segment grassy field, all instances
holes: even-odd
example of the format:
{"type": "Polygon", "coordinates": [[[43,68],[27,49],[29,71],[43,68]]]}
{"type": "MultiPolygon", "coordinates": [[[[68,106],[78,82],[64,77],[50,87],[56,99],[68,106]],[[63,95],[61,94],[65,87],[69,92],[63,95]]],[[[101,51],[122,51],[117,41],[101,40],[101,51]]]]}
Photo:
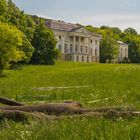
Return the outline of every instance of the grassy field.
{"type": "MultiPolygon", "coordinates": [[[[15,99],[22,102],[26,104],[38,104],[50,102],[62,102],[66,100],[70,100],[79,101],[86,107],[99,107],[122,106],[130,106],[134,107],[138,110],[140,110],[140,65],[132,64],[90,64],[58,62],[53,66],[31,66],[31,65],[23,67],[22,69],[10,71],[4,71],[4,76],[0,76],[0,96],[3,96],[15,99]]],[[[58,140],[126,140],[140,140],[140,118],[138,118],[127,120],[119,119],[115,121],[103,119],[70,118],[72,119],[67,119],[51,121],[44,120],[40,121],[32,121],[28,124],[24,124],[6,121],[0,124],[0,140],[58,140]]]]}

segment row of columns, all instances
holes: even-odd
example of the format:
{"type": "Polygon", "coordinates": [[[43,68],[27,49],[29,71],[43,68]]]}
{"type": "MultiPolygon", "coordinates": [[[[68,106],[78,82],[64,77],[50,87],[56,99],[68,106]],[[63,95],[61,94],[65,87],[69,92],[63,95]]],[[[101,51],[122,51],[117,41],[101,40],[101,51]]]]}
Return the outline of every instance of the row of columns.
{"type": "MultiPolygon", "coordinates": [[[[77,36],[72,36],[73,38],[71,42],[71,40],[67,43],[65,43],[65,39],[63,37],[61,44],[63,45],[61,46],[60,44],[61,48],[61,52],[64,53],[71,53],[84,54],[91,55],[95,55],[99,56],[99,52],[98,51],[100,50],[94,50],[94,48],[90,48],[91,43],[90,45],[90,40],[88,37],[88,41],[87,45],[86,42],[85,37],[82,43],[81,40],[81,38],[83,38],[78,36],[78,40],[77,42],[76,39],[77,36]],[[94,51],[98,52],[95,54],[94,51]],[[76,48],[77,45],[77,50],[76,48]]],[[[58,47],[59,49],[59,46],[58,47]]]]}

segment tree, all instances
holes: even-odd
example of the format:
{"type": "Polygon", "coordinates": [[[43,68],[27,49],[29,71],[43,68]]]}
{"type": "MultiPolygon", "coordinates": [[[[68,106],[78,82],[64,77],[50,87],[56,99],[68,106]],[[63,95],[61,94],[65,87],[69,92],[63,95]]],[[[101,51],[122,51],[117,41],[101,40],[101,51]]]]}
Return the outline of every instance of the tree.
{"type": "Polygon", "coordinates": [[[1,73],[3,69],[5,69],[9,68],[9,67],[13,62],[17,62],[21,60],[22,60],[23,57],[24,59],[24,52],[20,50],[20,47],[22,47],[22,42],[23,34],[18,30],[14,27],[12,26],[7,25],[9,24],[0,23],[0,71],[1,73]]]}
{"type": "Polygon", "coordinates": [[[128,34],[134,35],[138,35],[137,31],[134,29],[130,27],[124,30],[124,32],[128,34]]]}
{"type": "Polygon", "coordinates": [[[140,41],[139,43],[134,41],[132,41],[129,45],[129,57],[131,62],[134,63],[140,63],[140,41]]]}
{"type": "Polygon", "coordinates": [[[21,47],[19,49],[24,52],[24,56],[22,60],[21,59],[20,63],[28,63],[30,60],[34,51],[34,47],[32,46],[30,42],[24,34],[23,38],[23,42],[22,47],[18,46],[21,47]]]}
{"type": "Polygon", "coordinates": [[[35,64],[54,64],[54,60],[57,58],[58,54],[58,52],[56,48],[56,42],[53,32],[49,29],[42,23],[41,23],[39,24],[38,24],[35,30],[32,42],[33,47],[34,45],[35,50],[34,54],[33,54],[31,62],[35,64]]]}
{"type": "Polygon", "coordinates": [[[120,36],[123,41],[124,42],[128,44],[129,54],[129,58],[132,63],[140,63],[140,35],[134,35],[129,33],[123,32],[124,33],[120,34],[120,36]]]}
{"type": "Polygon", "coordinates": [[[7,18],[6,20],[7,14],[7,5],[6,0],[0,0],[0,21],[5,22],[6,22],[7,18]]]}
{"type": "Polygon", "coordinates": [[[117,44],[118,46],[117,42],[109,37],[105,36],[107,37],[102,38],[100,45],[100,61],[103,63],[105,63],[107,59],[108,60],[111,62],[111,60],[115,59],[116,58],[117,58],[118,53],[117,48],[117,44]]]}

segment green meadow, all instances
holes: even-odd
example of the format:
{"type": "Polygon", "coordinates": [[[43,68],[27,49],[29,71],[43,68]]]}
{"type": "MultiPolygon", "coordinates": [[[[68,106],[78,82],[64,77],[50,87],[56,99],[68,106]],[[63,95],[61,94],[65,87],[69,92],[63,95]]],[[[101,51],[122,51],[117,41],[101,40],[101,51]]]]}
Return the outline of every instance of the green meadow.
{"type": "MultiPolygon", "coordinates": [[[[0,77],[0,96],[8,97],[24,103],[25,104],[42,104],[50,102],[63,102],[67,100],[78,101],[82,103],[84,107],[94,108],[101,107],[128,106],[131,106],[140,111],[140,65],[134,64],[104,64],[84,63],[62,62],[56,62],[56,65],[52,66],[36,65],[28,65],[18,69],[14,70],[10,70],[4,71],[4,75],[0,77]]],[[[136,118],[111,120],[101,118],[97,119],[93,118],[80,118],[74,118],[49,121],[45,120],[32,120],[28,123],[17,123],[10,121],[5,121],[2,123],[0,123],[0,140],[68,140],[140,140],[140,118],[136,118]]]]}

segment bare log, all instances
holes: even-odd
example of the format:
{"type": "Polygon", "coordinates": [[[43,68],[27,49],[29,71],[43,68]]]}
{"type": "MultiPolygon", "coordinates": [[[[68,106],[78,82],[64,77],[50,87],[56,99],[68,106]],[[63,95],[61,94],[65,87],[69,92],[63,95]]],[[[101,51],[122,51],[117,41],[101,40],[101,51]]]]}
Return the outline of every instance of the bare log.
{"type": "Polygon", "coordinates": [[[23,122],[24,121],[28,121],[28,117],[30,116],[27,115],[28,113],[20,111],[16,111],[16,110],[11,111],[5,110],[7,111],[0,111],[0,121],[4,121],[5,119],[19,122],[19,121],[23,122]]]}
{"type": "Polygon", "coordinates": [[[56,104],[51,103],[49,104],[41,105],[25,106],[4,106],[0,107],[0,110],[16,110],[28,112],[41,112],[49,114],[53,114],[58,115],[65,113],[63,114],[81,114],[86,113],[92,111],[91,109],[86,109],[79,107],[76,106],[78,105],[71,103],[54,103],[56,104]]]}
{"type": "Polygon", "coordinates": [[[92,110],[95,112],[107,112],[112,110],[120,112],[118,111],[135,111],[135,108],[126,106],[127,107],[116,106],[118,107],[110,107],[96,108],[92,110]]]}
{"type": "Polygon", "coordinates": [[[42,119],[43,118],[51,120],[58,119],[66,118],[79,117],[84,117],[89,118],[87,117],[94,118],[99,118],[101,117],[109,119],[123,117],[121,118],[136,117],[140,117],[140,111],[136,112],[134,108],[130,107],[116,107],[98,108],[92,109],[82,108],[82,104],[80,102],[74,101],[76,102],[70,101],[66,101],[63,103],[50,103],[42,105],[36,105],[24,106],[24,105],[20,103],[6,98],[0,97],[0,103],[6,104],[11,106],[1,106],[0,109],[0,120],[9,119],[7,120],[22,121],[28,120],[29,117],[40,118],[42,119]]]}
{"type": "Polygon", "coordinates": [[[81,103],[78,101],[66,101],[63,103],[72,104],[74,105],[75,103],[75,107],[83,107],[81,103]]]}
{"type": "Polygon", "coordinates": [[[24,104],[18,102],[4,97],[0,97],[0,103],[12,106],[24,106],[24,104]]]}

